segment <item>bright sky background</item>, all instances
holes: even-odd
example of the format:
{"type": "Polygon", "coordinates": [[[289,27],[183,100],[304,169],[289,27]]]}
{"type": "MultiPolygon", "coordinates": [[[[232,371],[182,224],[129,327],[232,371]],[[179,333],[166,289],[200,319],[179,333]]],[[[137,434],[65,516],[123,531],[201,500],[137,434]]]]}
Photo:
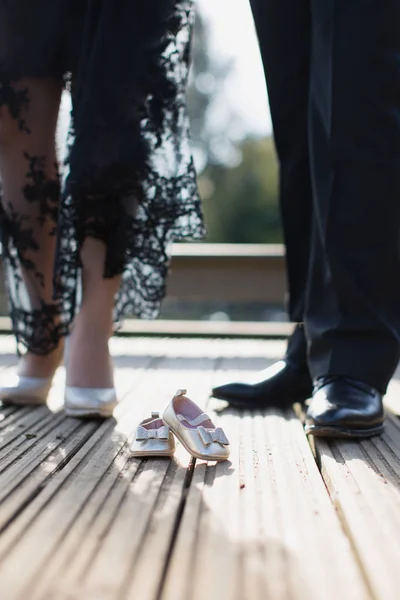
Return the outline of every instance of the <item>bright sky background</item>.
{"type": "Polygon", "coordinates": [[[235,67],[228,85],[229,102],[236,112],[242,116],[245,130],[249,133],[266,134],[271,132],[271,124],[264,78],[252,16],[248,0],[198,0],[199,8],[209,23],[212,37],[210,43],[212,52],[224,57],[235,59],[235,67]]]}

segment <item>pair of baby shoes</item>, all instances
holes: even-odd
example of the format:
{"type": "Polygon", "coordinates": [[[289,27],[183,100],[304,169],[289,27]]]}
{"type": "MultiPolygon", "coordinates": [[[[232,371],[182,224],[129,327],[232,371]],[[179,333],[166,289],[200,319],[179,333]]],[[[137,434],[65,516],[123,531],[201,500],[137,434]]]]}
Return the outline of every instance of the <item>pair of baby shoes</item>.
{"type": "Polygon", "coordinates": [[[195,403],[186,396],[186,390],[179,390],[165,410],[162,417],[158,412],[152,412],[151,417],[142,421],[136,429],[135,438],[131,446],[131,455],[137,457],[172,457],[175,450],[175,437],[179,440],[186,450],[195,458],[211,461],[223,461],[228,459],[230,453],[229,442],[224,432],[220,427],[216,427],[208,415],[201,410],[195,403]]]}

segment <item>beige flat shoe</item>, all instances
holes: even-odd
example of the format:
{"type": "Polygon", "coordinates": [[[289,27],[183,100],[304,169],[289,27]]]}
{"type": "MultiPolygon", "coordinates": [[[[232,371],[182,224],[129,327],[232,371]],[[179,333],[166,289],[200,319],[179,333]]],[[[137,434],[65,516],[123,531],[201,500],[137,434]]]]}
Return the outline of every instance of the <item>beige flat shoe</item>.
{"type": "Polygon", "coordinates": [[[15,375],[6,380],[4,384],[0,386],[0,400],[5,404],[13,404],[21,406],[26,405],[40,405],[45,404],[53,381],[53,376],[46,378],[27,377],[15,375]]]}
{"type": "Polygon", "coordinates": [[[99,417],[104,418],[111,417],[114,409],[118,403],[116,393],[114,388],[90,388],[72,387],[66,386],[65,391],[64,410],[67,416],[81,418],[99,417]]]}
{"type": "Polygon", "coordinates": [[[135,457],[172,457],[175,450],[175,440],[169,428],[160,417],[159,412],[151,412],[152,417],[142,421],[137,428],[135,434],[135,438],[131,446],[131,455],[135,457]]]}
{"type": "Polygon", "coordinates": [[[163,414],[163,419],[169,426],[176,437],[190,454],[196,458],[211,461],[223,461],[228,459],[230,453],[229,442],[224,432],[221,428],[216,427],[208,415],[202,412],[198,406],[186,396],[186,390],[179,390],[163,414]]]}

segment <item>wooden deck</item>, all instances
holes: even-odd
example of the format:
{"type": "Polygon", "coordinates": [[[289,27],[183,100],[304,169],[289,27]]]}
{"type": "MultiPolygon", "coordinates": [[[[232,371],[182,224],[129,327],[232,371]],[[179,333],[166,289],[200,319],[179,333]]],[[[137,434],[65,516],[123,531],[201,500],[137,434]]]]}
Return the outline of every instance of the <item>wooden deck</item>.
{"type": "MultiPolygon", "coordinates": [[[[384,436],[366,442],[319,442],[313,452],[303,433],[301,422],[292,411],[238,412],[223,409],[218,418],[232,442],[232,460],[218,465],[191,460],[179,445],[175,460],[137,460],[129,457],[129,443],[138,421],[152,410],[163,408],[177,388],[187,387],[190,396],[209,410],[222,409],[223,405],[207,399],[212,384],[240,376],[247,377],[283,353],[283,341],[236,340],[114,339],[117,386],[121,400],[114,419],[103,423],[65,418],[61,410],[64,372],[60,368],[47,408],[0,408],[0,600],[398,600],[400,596],[400,424],[396,416],[389,416],[384,436]]],[[[13,367],[13,341],[6,337],[0,338],[0,376],[13,367]]],[[[394,382],[387,401],[394,412],[400,405],[400,384],[394,382]]]]}

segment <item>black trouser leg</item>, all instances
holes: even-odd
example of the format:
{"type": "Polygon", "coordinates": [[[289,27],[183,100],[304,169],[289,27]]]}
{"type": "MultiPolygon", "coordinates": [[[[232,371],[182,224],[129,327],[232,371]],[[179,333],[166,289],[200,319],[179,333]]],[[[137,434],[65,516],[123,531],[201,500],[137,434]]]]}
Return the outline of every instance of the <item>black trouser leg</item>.
{"type": "Polygon", "coordinates": [[[309,364],[313,377],[329,374],[349,376],[364,381],[384,392],[399,359],[400,305],[400,11],[400,0],[312,0],[313,33],[310,108],[311,132],[310,140],[315,222],[306,321],[307,334],[310,342],[309,364]]]}
{"type": "Polygon", "coordinates": [[[280,166],[280,203],[286,247],[289,291],[288,311],[292,321],[302,322],[304,318],[304,309],[310,247],[312,203],[308,140],[308,108],[309,86],[310,46],[311,37],[309,0],[251,0],[267,82],[275,140],[280,166]]]}

